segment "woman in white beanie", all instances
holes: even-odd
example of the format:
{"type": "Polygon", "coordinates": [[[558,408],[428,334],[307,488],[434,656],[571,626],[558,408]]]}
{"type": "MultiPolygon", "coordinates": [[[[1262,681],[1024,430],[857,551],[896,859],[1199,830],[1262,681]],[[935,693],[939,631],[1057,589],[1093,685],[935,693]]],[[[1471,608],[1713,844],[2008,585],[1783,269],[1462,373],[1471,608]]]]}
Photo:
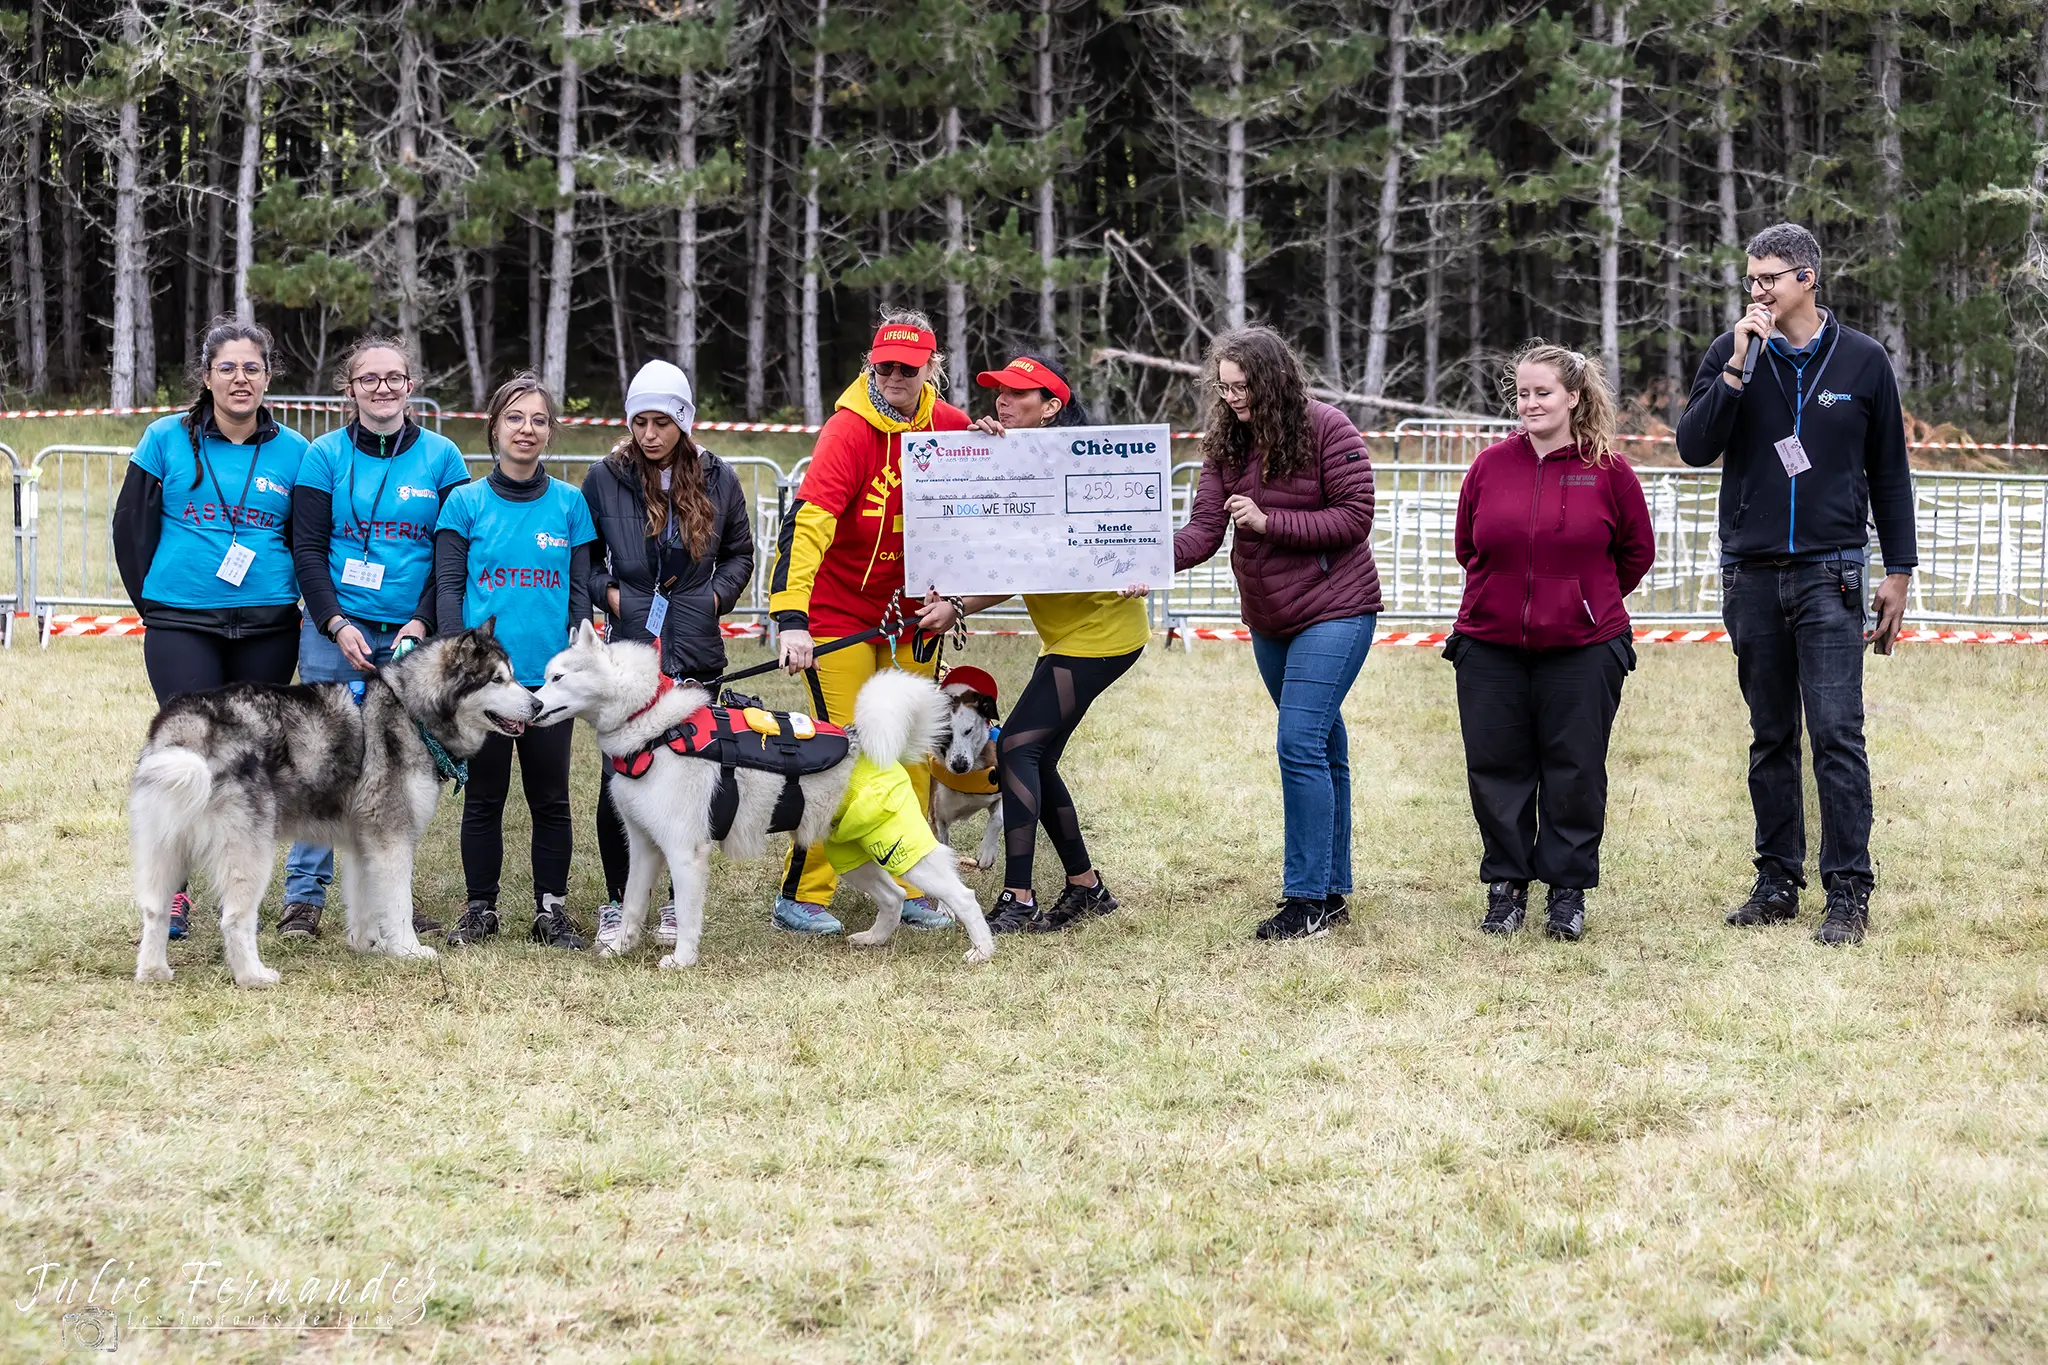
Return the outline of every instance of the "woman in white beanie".
{"type": "MultiPolygon", "coordinates": [[[[613,640],[659,641],[665,674],[709,680],[725,669],[726,653],[720,628],[720,615],[733,609],[754,574],[754,545],[746,496],[732,468],[693,441],[694,402],[687,376],[671,363],[653,360],[641,368],[629,387],[625,408],[631,434],[588,472],[581,489],[599,536],[591,552],[590,598],[607,612],[613,640]]],[[[607,888],[607,903],[600,909],[597,942],[600,955],[609,952],[621,933],[620,903],[629,869],[628,843],[609,794],[610,765],[601,763],[597,829],[607,888]]],[[[673,903],[663,906],[655,938],[665,946],[675,942],[673,903]]]]}

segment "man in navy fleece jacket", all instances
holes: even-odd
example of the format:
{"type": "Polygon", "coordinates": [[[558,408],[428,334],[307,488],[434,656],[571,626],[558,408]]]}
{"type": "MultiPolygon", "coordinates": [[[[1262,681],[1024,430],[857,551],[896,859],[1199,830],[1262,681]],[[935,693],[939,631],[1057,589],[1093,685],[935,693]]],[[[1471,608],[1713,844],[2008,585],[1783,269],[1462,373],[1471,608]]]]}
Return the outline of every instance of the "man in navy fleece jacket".
{"type": "Polygon", "coordinates": [[[1827,909],[1815,939],[1825,944],[1858,944],[1864,938],[1874,877],[1869,852],[1872,792],[1863,732],[1862,648],[1889,653],[1903,620],[1910,575],[1917,561],[1912,492],[1896,376],[1884,347],[1816,305],[1821,251],[1810,231],[1784,222],[1756,234],[1747,247],[1750,308],[1734,329],[1713,341],[1699,370],[1676,435],[1680,454],[1693,467],[1725,459],[1719,511],[1724,612],[1753,729],[1748,781],[1755,815],[1757,880],[1748,899],[1727,916],[1739,928],[1795,919],[1806,851],[1800,756],[1801,718],[1811,736],[1822,829],[1819,865],[1827,909]],[[1875,628],[1865,631],[1868,521],[1875,521],[1885,574],[1874,595],[1875,628]],[[1752,346],[1763,348],[1748,382],[1741,377],[1752,346]]]}

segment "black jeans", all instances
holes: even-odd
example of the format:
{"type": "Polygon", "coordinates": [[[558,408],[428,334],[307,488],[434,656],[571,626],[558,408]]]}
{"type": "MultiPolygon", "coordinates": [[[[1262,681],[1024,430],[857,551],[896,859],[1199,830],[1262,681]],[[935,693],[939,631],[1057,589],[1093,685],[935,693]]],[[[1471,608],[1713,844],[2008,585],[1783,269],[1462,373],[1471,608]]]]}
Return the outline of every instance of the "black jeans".
{"type": "Polygon", "coordinates": [[[1481,881],[1543,882],[1552,887],[1585,889],[1597,886],[1607,793],[1606,754],[1625,676],[1636,665],[1632,642],[1627,636],[1587,647],[1528,651],[1453,635],[1445,653],[1456,669],[1456,688],[1471,798],[1483,845],[1481,881]]]}
{"type": "Polygon", "coordinates": [[[300,636],[296,629],[233,639],[204,631],[154,627],[144,632],[143,649],[145,668],[159,705],[181,694],[214,689],[231,682],[246,681],[289,684],[299,659],[300,636]]]}
{"type": "Polygon", "coordinates": [[[493,733],[469,763],[469,782],[465,790],[460,843],[468,900],[497,901],[504,852],[502,818],[510,787],[513,753],[517,748],[521,780],[532,823],[532,882],[536,908],[543,894],[566,895],[573,842],[569,793],[570,758],[574,727],[567,721],[549,727],[528,729],[516,739],[493,733]]]}
{"type": "MultiPolygon", "coordinates": [[[[612,799],[610,790],[614,775],[609,759],[601,755],[599,799],[596,810],[596,832],[608,900],[622,903],[630,867],[630,843],[622,820],[612,799]]],[[[673,882],[671,877],[669,896],[673,901],[673,882]]]]}
{"type": "Polygon", "coordinates": [[[1873,802],[1863,727],[1864,572],[1854,560],[1800,563],[1747,563],[1722,569],[1724,617],[1737,658],[1739,684],[1748,708],[1753,738],[1749,753],[1748,783],[1756,821],[1755,864],[1760,871],[1777,871],[1803,887],[1806,848],[1800,742],[1802,718],[1811,737],[1821,825],[1820,873],[1825,886],[1841,875],[1870,881],[1873,875],[1869,849],[1873,802]]]}
{"type": "Polygon", "coordinates": [[[1107,658],[1043,655],[1004,722],[998,745],[998,770],[1006,844],[1005,887],[1031,888],[1037,827],[1042,823],[1069,877],[1082,875],[1092,867],[1070,792],[1057,768],[1066,745],[1094,701],[1136,663],[1143,649],[1107,658]]]}

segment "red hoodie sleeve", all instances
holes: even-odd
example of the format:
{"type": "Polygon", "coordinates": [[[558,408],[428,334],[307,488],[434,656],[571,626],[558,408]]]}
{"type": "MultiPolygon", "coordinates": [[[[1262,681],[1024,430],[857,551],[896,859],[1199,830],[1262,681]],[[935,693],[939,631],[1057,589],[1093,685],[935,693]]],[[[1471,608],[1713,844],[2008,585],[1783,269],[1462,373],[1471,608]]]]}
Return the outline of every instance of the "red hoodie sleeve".
{"type": "Polygon", "coordinates": [[[1625,597],[1639,585],[1654,562],[1655,554],[1654,530],[1640,480],[1626,460],[1618,458],[1610,470],[1610,486],[1616,509],[1616,525],[1612,550],[1620,592],[1625,597]]]}
{"type": "Polygon", "coordinates": [[[1461,483],[1455,519],[1454,538],[1454,551],[1458,564],[1469,574],[1478,558],[1474,530],[1475,513],[1485,456],[1483,451],[1468,469],[1461,483]]]}
{"type": "Polygon", "coordinates": [[[1270,509],[1265,538],[1279,546],[1312,553],[1345,549],[1370,539],[1376,505],[1373,471],[1361,434],[1339,410],[1318,403],[1312,409],[1325,503],[1321,509],[1270,509]]]}
{"type": "Polygon", "coordinates": [[[1175,573],[1180,572],[1198,565],[1213,557],[1221,546],[1226,526],[1222,474],[1212,462],[1205,462],[1199,474],[1196,492],[1188,523],[1176,531],[1174,537],[1175,573]]]}

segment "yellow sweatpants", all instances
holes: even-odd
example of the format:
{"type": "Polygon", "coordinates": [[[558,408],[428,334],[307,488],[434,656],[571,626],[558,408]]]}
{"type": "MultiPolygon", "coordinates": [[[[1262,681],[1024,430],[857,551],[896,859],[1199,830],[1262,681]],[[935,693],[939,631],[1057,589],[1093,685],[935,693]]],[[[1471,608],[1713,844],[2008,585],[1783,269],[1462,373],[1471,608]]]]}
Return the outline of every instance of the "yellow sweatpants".
{"type": "MultiPolygon", "coordinates": [[[[844,726],[852,723],[855,699],[862,685],[878,671],[889,666],[891,641],[879,639],[820,656],[816,666],[827,714],[817,718],[844,726]]],[[[821,849],[808,849],[801,869],[795,866],[795,850],[786,864],[780,894],[808,904],[826,906],[833,900],[838,878],[821,849]]],[[[929,763],[921,759],[904,764],[921,809],[929,816],[931,783],[929,763]]],[[[936,661],[916,662],[907,643],[894,644],[895,664],[906,671],[934,677],[936,661]]],[[[899,882],[910,896],[920,894],[906,882],[899,882]]],[[[820,647],[832,642],[821,638],[814,641],[820,647]]]]}

